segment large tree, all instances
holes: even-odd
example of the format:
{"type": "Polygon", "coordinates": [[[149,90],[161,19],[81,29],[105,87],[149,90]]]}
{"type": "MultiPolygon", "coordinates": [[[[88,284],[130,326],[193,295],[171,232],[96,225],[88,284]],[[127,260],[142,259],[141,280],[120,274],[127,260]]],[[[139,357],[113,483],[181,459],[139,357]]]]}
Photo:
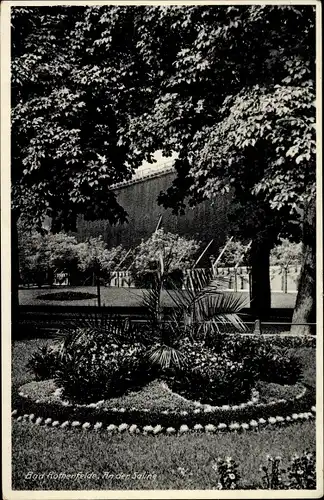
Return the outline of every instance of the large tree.
{"type": "MultiPolygon", "coordinates": [[[[126,217],[109,188],[111,184],[127,178],[143,159],[150,160],[155,150],[161,149],[166,156],[175,150],[179,155],[175,164],[178,175],[174,184],[161,200],[164,204],[181,210],[186,202],[194,204],[230,189],[244,208],[241,212],[241,230],[245,237],[256,236],[252,249],[254,272],[254,292],[256,312],[261,314],[270,306],[269,275],[265,273],[271,248],[280,236],[290,234],[295,221],[303,214],[305,228],[314,224],[315,211],[307,208],[314,198],[315,168],[314,107],[314,6],[153,6],[73,7],[16,9],[13,21],[13,160],[13,209],[30,217],[50,215],[59,229],[73,225],[77,212],[92,218],[105,217],[114,222],[126,217]]],[[[314,242],[310,240],[305,229],[303,233],[308,256],[303,269],[299,297],[309,296],[314,273],[314,242]]],[[[306,320],[314,306],[313,299],[307,299],[307,305],[297,298],[297,306],[306,320]]]]}
{"type": "Polygon", "coordinates": [[[133,12],[121,7],[104,9],[111,29],[111,43],[105,43],[104,25],[98,24],[99,8],[60,7],[11,8],[12,35],[12,84],[11,88],[12,110],[12,155],[11,162],[12,200],[12,272],[13,308],[18,306],[18,257],[17,220],[22,220],[25,225],[40,227],[45,216],[51,217],[53,232],[75,228],[77,214],[83,214],[88,219],[104,218],[113,223],[125,221],[127,214],[119,204],[113,191],[109,189],[111,185],[129,178],[145,157],[143,153],[135,150],[125,139],[131,118],[142,112],[144,103],[149,102],[150,96],[146,91],[142,78],[148,71],[137,57],[131,87],[129,77],[136,52],[134,45],[134,33],[128,28],[133,12]],[[102,54],[100,42],[105,46],[102,54]]]}
{"type": "Polygon", "coordinates": [[[306,322],[312,317],[315,305],[314,284],[315,273],[314,260],[315,245],[306,238],[306,227],[315,227],[315,211],[310,208],[315,201],[315,8],[311,6],[267,6],[207,6],[151,8],[146,13],[145,33],[141,34],[140,49],[144,59],[149,61],[156,73],[163,76],[163,82],[158,85],[154,105],[141,119],[134,118],[132,132],[135,140],[143,142],[145,149],[162,148],[166,154],[175,149],[180,154],[175,164],[178,175],[172,186],[160,199],[167,206],[182,210],[186,203],[193,204],[230,190],[243,208],[238,218],[241,236],[254,239],[251,250],[253,303],[256,314],[265,314],[270,306],[269,259],[271,249],[281,236],[298,237],[298,222],[304,225],[305,263],[303,267],[294,319],[306,322]],[[162,51],[165,39],[170,50],[162,51]]]}

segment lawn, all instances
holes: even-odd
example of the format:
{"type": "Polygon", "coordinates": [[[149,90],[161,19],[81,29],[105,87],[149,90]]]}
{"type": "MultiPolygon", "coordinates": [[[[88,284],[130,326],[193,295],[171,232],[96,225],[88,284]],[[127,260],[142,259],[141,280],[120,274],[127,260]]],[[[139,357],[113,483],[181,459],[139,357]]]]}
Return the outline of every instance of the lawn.
{"type": "MultiPolygon", "coordinates": [[[[47,295],[51,293],[64,292],[78,292],[96,295],[96,287],[58,287],[55,289],[24,289],[19,291],[19,300],[21,305],[71,305],[78,306],[97,305],[97,298],[86,298],[82,300],[55,300],[41,299],[42,295],[47,295]]],[[[133,288],[101,287],[101,297],[102,305],[125,307],[138,306],[141,304],[142,290],[133,288]]],[[[271,308],[294,308],[296,297],[296,293],[287,293],[273,292],[271,298],[271,308]]],[[[162,302],[166,305],[171,305],[172,303],[167,293],[163,292],[162,302]]],[[[241,293],[248,299],[248,295],[245,291],[241,293]]],[[[249,302],[246,306],[249,307],[249,302]]]]}
{"type": "MultiPolygon", "coordinates": [[[[13,452],[13,489],[50,489],[54,490],[71,489],[211,489],[217,485],[217,478],[212,467],[213,460],[217,457],[232,456],[238,463],[242,478],[241,483],[244,487],[261,486],[259,467],[264,461],[267,454],[282,455],[285,464],[294,453],[299,453],[307,449],[315,450],[315,427],[313,422],[297,423],[287,428],[272,430],[267,429],[257,432],[242,434],[205,435],[163,436],[138,436],[123,435],[109,436],[108,434],[83,431],[66,431],[32,425],[28,423],[14,421],[12,438],[13,452]],[[68,479],[58,477],[62,473],[71,475],[68,479]]],[[[13,384],[17,386],[32,380],[32,375],[26,372],[26,364],[33,350],[49,341],[42,339],[15,342],[13,346],[13,384]]],[[[303,360],[305,382],[315,385],[315,351],[311,349],[295,349],[296,353],[303,360]]]]}

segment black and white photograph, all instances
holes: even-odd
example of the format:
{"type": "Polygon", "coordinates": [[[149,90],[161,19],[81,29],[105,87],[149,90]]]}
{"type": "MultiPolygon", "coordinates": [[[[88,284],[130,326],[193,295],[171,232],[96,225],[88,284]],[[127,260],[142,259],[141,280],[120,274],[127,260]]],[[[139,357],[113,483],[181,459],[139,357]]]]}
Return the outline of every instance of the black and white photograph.
{"type": "Polygon", "coordinates": [[[321,102],[321,4],[317,1],[159,1],[128,2],[7,1],[1,5],[2,40],[1,223],[3,422],[3,494],[5,499],[126,498],[317,498],[323,496],[323,312],[321,102]]]}

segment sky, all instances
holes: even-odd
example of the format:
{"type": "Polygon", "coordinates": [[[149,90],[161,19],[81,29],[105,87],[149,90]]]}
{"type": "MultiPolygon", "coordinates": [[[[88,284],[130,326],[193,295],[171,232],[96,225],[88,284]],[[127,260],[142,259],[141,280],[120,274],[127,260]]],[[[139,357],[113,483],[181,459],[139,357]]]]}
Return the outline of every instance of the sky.
{"type": "Polygon", "coordinates": [[[154,155],[155,160],[156,158],[157,163],[153,164],[151,164],[145,161],[143,163],[137,170],[137,172],[140,172],[141,170],[151,168],[154,172],[154,169],[158,169],[163,163],[168,162],[175,159],[177,157],[177,153],[173,153],[172,157],[168,157],[168,158],[163,156],[161,150],[158,150],[154,155]]]}

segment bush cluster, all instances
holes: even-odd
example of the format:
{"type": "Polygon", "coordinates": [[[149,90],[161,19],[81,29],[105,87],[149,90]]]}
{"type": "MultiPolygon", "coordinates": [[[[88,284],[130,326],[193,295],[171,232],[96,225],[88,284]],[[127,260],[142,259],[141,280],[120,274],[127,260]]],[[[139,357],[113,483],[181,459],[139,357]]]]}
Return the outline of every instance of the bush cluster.
{"type": "Polygon", "coordinates": [[[187,339],[181,344],[181,351],[185,356],[185,363],[177,369],[168,372],[167,380],[172,389],[189,399],[198,400],[204,403],[218,405],[243,402],[250,399],[251,392],[257,381],[271,382],[279,384],[294,384],[300,379],[302,370],[300,361],[285,350],[281,350],[268,343],[262,343],[250,337],[243,337],[238,335],[224,339],[218,338],[212,343],[210,339],[206,342],[197,342],[187,339]]]}
{"type": "Polygon", "coordinates": [[[187,336],[178,343],[176,348],[181,354],[181,362],[164,368],[152,362],[149,355],[153,340],[130,330],[127,326],[107,323],[107,327],[95,328],[88,324],[77,327],[67,333],[59,348],[43,348],[30,359],[29,367],[35,372],[37,379],[54,378],[59,386],[63,388],[63,396],[73,402],[92,402],[118,396],[129,390],[139,388],[158,377],[164,378],[172,390],[189,399],[213,405],[237,404],[249,400],[253,389],[259,381],[281,384],[295,384],[301,376],[301,365],[298,359],[268,342],[261,342],[256,337],[228,336],[218,336],[212,340],[195,340],[187,336]]]}
{"type": "Polygon", "coordinates": [[[167,379],[172,389],[189,399],[198,400],[203,403],[223,405],[221,404],[238,403],[250,399],[251,391],[256,381],[256,372],[251,364],[246,363],[246,359],[233,359],[225,352],[221,354],[215,352],[200,342],[189,341],[188,339],[182,343],[181,350],[185,357],[185,362],[183,365],[169,373],[167,379]]]}
{"type": "Polygon", "coordinates": [[[139,341],[132,344],[122,344],[118,342],[111,335],[105,335],[90,327],[74,330],[71,335],[73,340],[69,342],[65,342],[60,365],[56,371],[54,377],[58,385],[63,388],[63,396],[72,401],[83,402],[92,402],[100,399],[114,397],[124,393],[127,389],[140,387],[146,384],[150,379],[152,371],[149,366],[145,355],[146,351],[144,346],[139,341]]]}
{"type": "Polygon", "coordinates": [[[300,380],[302,372],[301,362],[286,349],[278,347],[268,340],[261,339],[257,337],[253,337],[236,335],[230,336],[220,336],[213,346],[209,340],[210,347],[217,352],[227,356],[232,360],[242,360],[247,370],[255,373],[257,380],[282,384],[294,384],[300,380]]]}

